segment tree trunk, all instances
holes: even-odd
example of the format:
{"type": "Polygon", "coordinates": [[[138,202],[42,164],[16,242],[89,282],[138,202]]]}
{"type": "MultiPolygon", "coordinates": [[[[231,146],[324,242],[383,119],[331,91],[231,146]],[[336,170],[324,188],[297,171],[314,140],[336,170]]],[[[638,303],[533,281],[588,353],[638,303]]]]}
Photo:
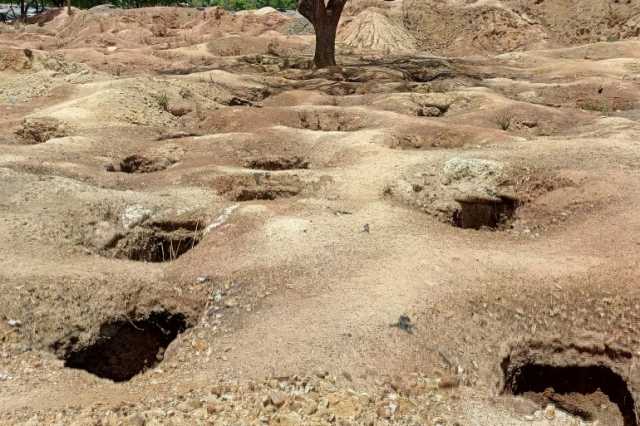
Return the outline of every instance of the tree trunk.
{"type": "Polygon", "coordinates": [[[20,11],[21,15],[20,16],[20,20],[24,23],[26,23],[27,17],[27,6],[25,2],[25,0],[21,0],[20,3],[20,11]]]}
{"type": "Polygon", "coordinates": [[[316,35],[316,41],[314,61],[315,67],[322,68],[336,65],[335,54],[335,45],[337,29],[341,14],[347,0],[299,0],[298,5],[298,11],[313,24],[316,35]]]}
{"type": "Polygon", "coordinates": [[[316,37],[315,53],[314,58],[314,65],[319,68],[334,66],[336,65],[335,54],[335,46],[337,26],[326,20],[322,22],[318,22],[314,25],[316,37]]]}

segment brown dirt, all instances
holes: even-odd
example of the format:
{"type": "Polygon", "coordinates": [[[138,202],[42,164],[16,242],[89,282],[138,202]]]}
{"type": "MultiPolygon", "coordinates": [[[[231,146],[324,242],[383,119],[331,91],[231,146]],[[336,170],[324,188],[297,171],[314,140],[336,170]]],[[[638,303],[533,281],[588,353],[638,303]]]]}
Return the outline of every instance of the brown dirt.
{"type": "Polygon", "coordinates": [[[609,10],[626,16],[606,21],[600,0],[580,1],[584,14],[575,19],[569,3],[497,1],[386,2],[379,8],[361,0],[349,7],[342,30],[368,52],[341,51],[338,68],[311,70],[308,53],[314,41],[294,17],[271,11],[231,14],[218,9],[164,8],[60,12],[47,23],[0,29],[0,108],[6,129],[0,137],[0,424],[66,424],[481,425],[636,425],[640,391],[638,314],[640,169],[639,41],[634,39],[635,3],[616,2],[609,10]],[[384,37],[409,30],[417,41],[415,53],[383,52],[403,40],[384,37]],[[381,35],[379,21],[395,30],[381,35]],[[591,35],[577,31],[593,22],[591,35]],[[616,32],[619,41],[600,41],[616,32]],[[374,8],[378,21],[366,21],[374,8]]]}
{"type": "Polygon", "coordinates": [[[404,21],[418,39],[422,48],[435,52],[447,52],[457,54],[508,52],[510,51],[583,44],[601,41],[613,41],[638,36],[640,29],[640,5],[632,1],[580,0],[537,1],[503,0],[496,1],[482,0],[473,2],[455,1],[440,1],[404,0],[403,5],[404,21]]]}

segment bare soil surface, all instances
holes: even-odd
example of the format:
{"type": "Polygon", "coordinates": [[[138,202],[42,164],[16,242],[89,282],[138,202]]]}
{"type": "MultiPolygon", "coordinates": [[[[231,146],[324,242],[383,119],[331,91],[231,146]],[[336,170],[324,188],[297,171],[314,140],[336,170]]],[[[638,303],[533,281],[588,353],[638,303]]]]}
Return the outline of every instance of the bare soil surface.
{"type": "MultiPolygon", "coordinates": [[[[233,14],[217,9],[164,8],[59,12],[40,25],[0,28],[0,229],[0,424],[72,425],[246,425],[637,425],[640,393],[639,349],[640,263],[640,53],[634,2],[615,2],[611,14],[629,13],[623,19],[599,19],[599,2],[592,0],[593,35],[566,36],[569,9],[538,2],[523,12],[517,2],[441,2],[430,19],[448,9],[452,20],[478,13],[521,20],[543,35],[489,49],[466,41],[477,29],[450,25],[446,33],[419,33],[420,7],[402,24],[411,1],[374,6],[354,0],[341,27],[338,69],[312,70],[313,36],[297,16],[261,10],[233,14]]],[[[497,26],[492,38],[509,40],[497,26]]]]}

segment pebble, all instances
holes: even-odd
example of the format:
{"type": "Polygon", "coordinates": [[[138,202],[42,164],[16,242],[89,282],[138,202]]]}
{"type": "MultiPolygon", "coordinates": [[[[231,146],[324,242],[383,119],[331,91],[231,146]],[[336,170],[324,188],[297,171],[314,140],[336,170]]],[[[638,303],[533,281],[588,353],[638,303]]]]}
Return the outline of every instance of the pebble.
{"type": "Polygon", "coordinates": [[[459,386],[459,378],[456,376],[451,375],[449,376],[445,376],[441,378],[438,382],[438,387],[442,389],[449,389],[454,388],[459,386]]]}
{"type": "Polygon", "coordinates": [[[8,325],[12,327],[20,327],[22,324],[23,323],[19,320],[12,319],[8,320],[8,325]]]}
{"type": "Polygon", "coordinates": [[[284,405],[288,398],[288,396],[286,393],[279,391],[274,391],[269,394],[269,400],[272,405],[279,408],[284,405]]]}
{"type": "Polygon", "coordinates": [[[127,426],[145,426],[146,422],[144,417],[139,414],[133,414],[128,417],[125,420],[123,424],[127,426]]]}
{"type": "Polygon", "coordinates": [[[547,406],[544,411],[544,417],[548,420],[553,420],[556,416],[556,411],[554,406],[550,404],[550,405],[547,406]]]}

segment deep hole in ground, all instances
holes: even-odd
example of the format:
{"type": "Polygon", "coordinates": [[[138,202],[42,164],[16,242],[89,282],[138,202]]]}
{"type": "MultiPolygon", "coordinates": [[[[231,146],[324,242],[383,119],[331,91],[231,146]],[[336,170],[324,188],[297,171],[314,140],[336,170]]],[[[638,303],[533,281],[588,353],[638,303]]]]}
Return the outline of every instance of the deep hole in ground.
{"type": "Polygon", "coordinates": [[[183,314],[163,311],[151,313],[147,318],[134,321],[124,320],[116,320],[107,322],[102,325],[98,337],[94,343],[86,347],[65,353],[65,367],[84,370],[97,376],[119,382],[127,381],[136,375],[158,364],[163,358],[165,349],[178,335],[190,327],[183,314]]]}
{"type": "Polygon", "coordinates": [[[283,186],[272,186],[268,187],[248,187],[240,188],[234,191],[233,192],[231,198],[236,201],[268,200],[275,200],[279,198],[286,198],[295,196],[299,193],[299,189],[293,187],[283,186]]]}
{"type": "Polygon", "coordinates": [[[116,257],[127,258],[131,260],[149,262],[162,262],[173,261],[196,246],[203,235],[204,225],[197,221],[156,221],[134,229],[117,243],[115,250],[116,257]]]}
{"type": "Polygon", "coordinates": [[[307,169],[309,168],[310,162],[299,156],[286,157],[280,156],[267,156],[269,157],[255,158],[251,158],[245,161],[245,167],[252,169],[275,171],[284,170],[307,169]]]}
{"type": "Polygon", "coordinates": [[[120,161],[117,166],[112,164],[107,167],[107,171],[114,172],[119,171],[125,173],[150,173],[164,170],[170,166],[173,162],[165,158],[161,158],[151,159],[137,154],[126,157],[120,161]]]}
{"type": "Polygon", "coordinates": [[[626,426],[638,426],[634,399],[625,381],[621,376],[605,365],[579,365],[557,366],[532,362],[522,364],[513,369],[508,358],[503,361],[502,367],[505,378],[504,393],[527,396],[542,405],[552,403],[564,411],[588,421],[600,418],[607,424],[622,424],[626,426]],[[604,412],[607,402],[618,407],[608,413],[604,412]]]}
{"type": "Polygon", "coordinates": [[[461,199],[456,200],[460,206],[453,214],[452,221],[454,226],[467,229],[475,229],[488,228],[495,229],[507,223],[513,218],[520,203],[517,199],[506,197],[501,197],[496,200],[491,200],[475,198],[461,199]]]}

